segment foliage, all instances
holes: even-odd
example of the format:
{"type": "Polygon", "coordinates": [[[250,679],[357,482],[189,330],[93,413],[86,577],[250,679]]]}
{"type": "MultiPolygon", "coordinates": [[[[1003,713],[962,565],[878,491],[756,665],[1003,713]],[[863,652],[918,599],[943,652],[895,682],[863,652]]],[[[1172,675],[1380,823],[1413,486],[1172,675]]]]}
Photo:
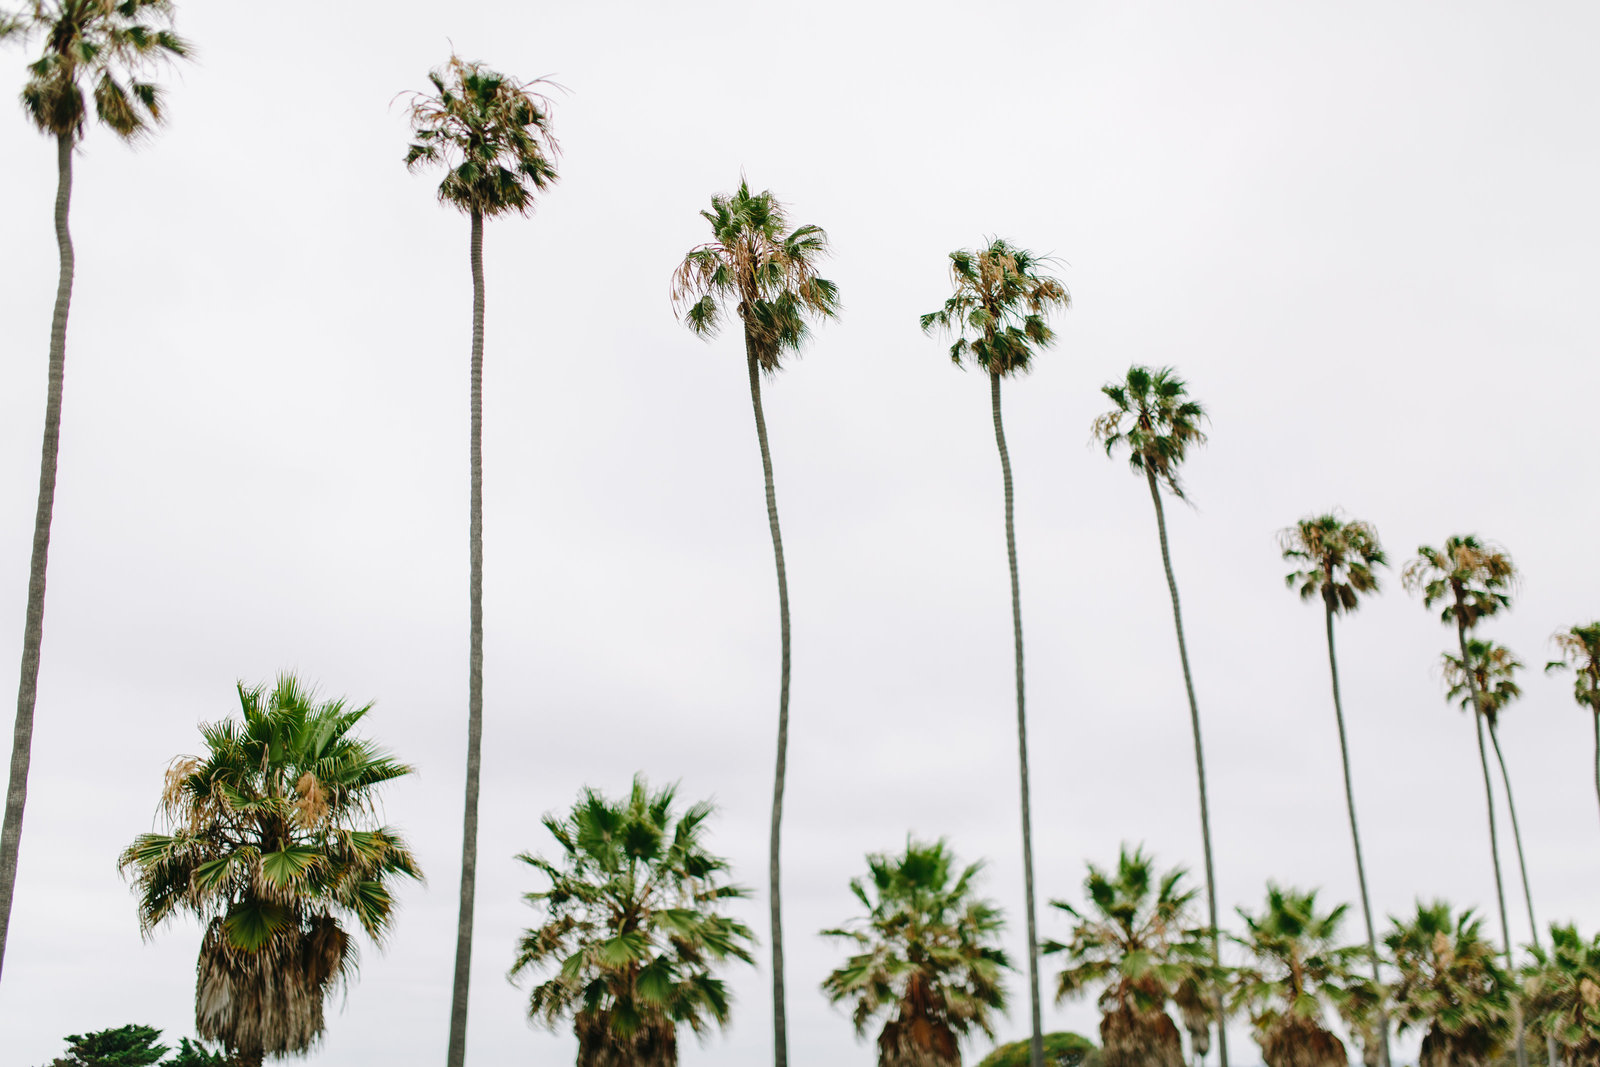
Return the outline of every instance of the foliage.
{"type": "Polygon", "coordinates": [[[1391,992],[1392,1012],[1401,1030],[1425,1030],[1423,1067],[1472,1067],[1486,1063],[1510,1035],[1510,979],[1500,965],[1496,948],[1482,937],[1481,922],[1468,908],[1456,916],[1443,900],[1427,904],[1418,901],[1415,917],[1406,922],[1391,917],[1392,928],[1384,941],[1399,977],[1391,992]]]}
{"type": "Polygon", "coordinates": [[[339,920],[351,919],[380,945],[394,917],[393,881],[421,876],[408,846],[394,829],[375,825],[377,792],[382,785],[412,771],[352,731],[373,705],[351,708],[342,701],[325,702],[287,673],[271,689],[237,687],[242,717],[201,726],[207,754],[177,759],[168,770],[161,808],[172,832],[140,835],[122,854],[119,867],[135,881],[142,930],[147,934],[178,913],[191,914],[204,925],[196,999],[199,1035],[246,1055],[305,1051],[323,1030],[323,1004],[334,987],[354,974],[357,950],[339,920]]]}
{"type": "Polygon", "coordinates": [[[162,1067],[232,1067],[237,1061],[222,1052],[208,1050],[202,1045],[187,1038],[181,1038],[179,1047],[172,1058],[164,1063],[162,1067]]]}
{"type": "Polygon", "coordinates": [[[1582,939],[1574,926],[1555,924],[1550,927],[1551,943],[1548,951],[1536,946],[1531,948],[1534,960],[1524,971],[1524,1008],[1533,1033],[1552,1035],[1561,1049],[1566,1050],[1568,1067],[1600,1067],[1600,934],[1590,940],[1582,939]]]}
{"type": "Polygon", "coordinates": [[[956,250],[949,255],[953,292],[940,310],[920,316],[923,332],[944,331],[956,336],[949,353],[959,367],[966,358],[996,377],[1008,377],[1028,372],[1036,352],[1053,344],[1056,336],[1047,322],[1049,311],[1070,307],[1070,296],[1061,281],[1038,269],[1051,261],[996,237],[985,248],[956,250]]]}
{"type": "Polygon", "coordinates": [[[1512,559],[1502,548],[1482,541],[1476,535],[1455,535],[1446,540],[1442,548],[1419,546],[1417,556],[1407,564],[1402,573],[1402,582],[1409,591],[1421,593],[1425,608],[1444,602],[1441,619],[1445,623],[1459,623],[1471,631],[1481,619],[1510,607],[1510,596],[1518,575],[1512,559]]]}
{"type": "Polygon", "coordinates": [[[468,213],[488,217],[514,212],[525,215],[532,211],[535,193],[547,190],[558,178],[559,145],[550,131],[550,101],[534,87],[553,84],[539,78],[522,84],[477,62],[466,62],[453,54],[444,66],[428,73],[434,93],[410,93],[410,118],[415,138],[404,159],[409,170],[441,165],[447,171],[438,189],[439,200],[468,213]]]}
{"type": "Polygon", "coordinates": [[[1546,671],[1551,672],[1569,669],[1574,672],[1574,696],[1579,705],[1600,715],[1600,620],[1586,625],[1574,625],[1553,635],[1552,640],[1561,658],[1546,665],[1546,671]]]}
{"type": "Polygon", "coordinates": [[[208,1051],[201,1045],[186,1038],[181,1039],[179,1047],[171,1059],[162,1059],[170,1048],[159,1043],[161,1031],[153,1027],[131,1024],[122,1027],[66,1037],[69,1046],[66,1056],[55,1059],[48,1067],[206,1067],[231,1067],[233,1060],[221,1054],[208,1051]]]}
{"type": "MultiPolygon", "coordinates": [[[[1047,1067],[1103,1067],[1103,1060],[1099,1051],[1089,1039],[1072,1032],[1057,1032],[1043,1035],[1044,1054],[1047,1067]]],[[[1030,1067],[1030,1040],[1025,1039],[997,1046],[976,1067],[1030,1067]]]]}
{"type": "Polygon", "coordinates": [[[703,835],[714,808],[705,801],[675,812],[676,790],[672,785],[652,792],[643,776],[635,776],[629,796],[616,802],[586,788],[566,818],[547,813],[541,820],[561,848],[556,862],[528,854],[518,857],[549,879],[549,889],[527,893],[524,899],[544,912],[544,924],[524,932],[511,976],[554,969],[554,973],[531,990],[529,1018],[553,1030],[570,1018],[579,1041],[579,1067],[664,1067],[676,1063],[676,1028],[684,1024],[699,1036],[728,1023],[731,1001],[723,982],[712,973],[729,959],[751,962],[749,928],[722,913],[723,902],[745,898],[749,891],[726,882],[728,863],[707,850],[703,835]]]}
{"type": "Polygon", "coordinates": [[[1303,601],[1320,597],[1335,614],[1352,612],[1357,608],[1361,594],[1378,592],[1380,584],[1374,569],[1386,564],[1387,560],[1374,527],[1358,520],[1346,520],[1337,511],[1301,519],[1297,524],[1280,532],[1280,547],[1285,560],[1302,566],[1284,579],[1288,588],[1297,588],[1303,601]]]}
{"type": "Polygon", "coordinates": [[[1181,500],[1185,496],[1177,473],[1191,445],[1203,444],[1207,440],[1199,425],[1207,418],[1201,404],[1187,397],[1187,384],[1170,368],[1153,369],[1136,365],[1129,368],[1124,382],[1103,385],[1101,392],[1115,404],[1112,410],[1096,418],[1091,432],[1102,443],[1109,457],[1119,448],[1127,448],[1131,467],[1140,474],[1149,473],[1181,500]]]}
{"type": "Polygon", "coordinates": [[[993,1038],[994,1013],[1006,1011],[1002,977],[1010,962],[997,943],[1005,925],[1001,911],[990,901],[975,897],[973,888],[983,864],[974,863],[956,872],[955,858],[943,840],[927,844],[908,839],[904,853],[868,855],[868,880],[852,879],[850,889],[867,913],[844,927],[822,931],[824,935],[845,940],[861,950],[825,979],[822,987],[834,1003],[853,998],[855,1005],[852,1018],[859,1037],[880,1013],[891,1013],[878,1037],[880,1067],[954,1065],[960,1064],[959,1040],[977,1030],[993,1038]]]}
{"type": "Polygon", "coordinates": [[[1481,713],[1490,726],[1497,725],[1499,712],[1522,695],[1515,673],[1524,666],[1507,648],[1493,641],[1473,638],[1466,642],[1467,659],[1465,665],[1461,658],[1447,652],[1442,655],[1443,674],[1448,688],[1448,698],[1458,701],[1463,710],[1472,711],[1476,699],[1481,713]]]}

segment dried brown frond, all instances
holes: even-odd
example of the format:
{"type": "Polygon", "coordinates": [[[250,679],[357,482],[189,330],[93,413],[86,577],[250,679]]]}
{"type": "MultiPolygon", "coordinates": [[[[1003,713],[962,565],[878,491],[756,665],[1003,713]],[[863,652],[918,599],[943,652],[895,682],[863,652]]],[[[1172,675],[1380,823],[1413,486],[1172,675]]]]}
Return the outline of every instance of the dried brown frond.
{"type": "Polygon", "coordinates": [[[322,822],[327,816],[331,808],[328,792],[311,772],[307,770],[295,784],[296,798],[291,805],[296,823],[301,829],[310,830],[322,822]]]}

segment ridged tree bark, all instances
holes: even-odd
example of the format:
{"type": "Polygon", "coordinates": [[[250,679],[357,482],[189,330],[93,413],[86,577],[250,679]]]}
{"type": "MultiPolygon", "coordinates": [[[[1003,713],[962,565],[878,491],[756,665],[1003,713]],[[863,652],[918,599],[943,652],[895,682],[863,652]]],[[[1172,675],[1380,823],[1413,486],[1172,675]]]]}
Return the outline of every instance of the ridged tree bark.
{"type": "MultiPolygon", "coordinates": [[[[1220,967],[1220,928],[1216,899],[1216,884],[1209,816],[1208,794],[1199,715],[1187,652],[1178,591],[1172,566],[1162,503],[1155,471],[1146,464],[1145,471],[1157,518],[1160,547],[1171,599],[1175,626],[1191,719],[1196,761],[1205,864],[1208,911],[1212,938],[1213,962],[1220,967]]],[[[1228,1067],[1229,1061],[1225,1021],[1220,1010],[1223,999],[1223,989],[1217,988],[1212,992],[1218,1009],[1217,1015],[1218,1047],[1220,1067],[1228,1067]]]]}
{"type": "Polygon", "coordinates": [[[1597,801],[1600,801],[1600,710],[1596,710],[1593,715],[1593,721],[1595,736],[1595,780],[1597,795],[1597,801]]]}
{"type": "Polygon", "coordinates": [[[770,921],[772,945],[775,1067],[787,1067],[787,1035],[781,907],[780,833],[786,773],[791,652],[791,635],[787,583],[770,450],[760,391],[760,370],[753,341],[746,333],[747,360],[752,403],[763,469],[767,511],[775,561],[779,602],[781,647],[780,689],[775,771],[769,842],[770,921]]]}
{"type": "Polygon", "coordinates": [[[459,913],[447,1067],[464,1067],[475,896],[481,767],[483,630],[482,625],[483,523],[482,500],[482,395],[485,295],[482,254],[483,214],[475,208],[471,213],[471,241],[470,258],[473,287],[472,341],[470,366],[469,635],[469,716],[459,913]]]}
{"type": "Polygon", "coordinates": [[[31,557],[17,705],[4,821],[0,829],[0,968],[3,964],[18,867],[20,838],[26,799],[42,642],[47,563],[57,474],[64,376],[66,330],[73,284],[75,261],[68,223],[72,182],[73,135],[57,134],[58,186],[54,211],[54,224],[59,256],[59,272],[50,339],[46,405],[38,492],[31,557]]]}
{"type": "MultiPolygon", "coordinates": [[[[1360,839],[1355,805],[1345,722],[1343,714],[1336,659],[1331,580],[1331,574],[1324,596],[1326,630],[1332,691],[1339,737],[1348,814],[1353,842],[1373,979],[1375,984],[1381,984],[1373,916],[1360,839]]],[[[1387,1014],[1379,1008],[1380,1043],[1380,1067],[1390,1067],[1389,1028],[1387,1014]]]]}
{"type": "Polygon", "coordinates": [[[1025,709],[1024,652],[1014,517],[1014,485],[1003,428],[1000,375],[990,373],[993,424],[1003,475],[1006,535],[1012,606],[1023,851],[1030,1000],[1030,1067],[1044,1067],[1042,1016],[1039,978],[1033,855],[1031,833],[1031,803],[1025,709]]]}

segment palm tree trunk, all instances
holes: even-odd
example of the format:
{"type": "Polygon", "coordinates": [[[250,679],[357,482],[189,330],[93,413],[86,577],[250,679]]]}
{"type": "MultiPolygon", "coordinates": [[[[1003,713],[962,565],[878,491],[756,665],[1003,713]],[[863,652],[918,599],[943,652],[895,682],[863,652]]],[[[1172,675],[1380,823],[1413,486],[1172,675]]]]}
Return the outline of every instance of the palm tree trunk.
{"type": "MultiPolygon", "coordinates": [[[[1208,797],[1199,714],[1186,647],[1178,590],[1170,558],[1169,545],[1159,487],[1153,470],[1147,465],[1145,471],[1156,514],[1161,552],[1173,608],[1173,614],[1190,712],[1195,751],[1206,874],[1207,898],[1214,962],[1220,970],[1220,928],[1216,899],[1216,883],[1209,817],[1208,797]]],[[[1219,986],[1214,992],[1217,1015],[1219,1067],[1229,1067],[1225,1020],[1222,1015],[1223,991],[1219,986]]]]}
{"type": "Polygon", "coordinates": [[[1033,855],[1031,837],[1031,807],[1025,709],[1024,652],[1014,518],[1014,486],[1002,421],[1000,375],[990,373],[991,401],[994,430],[1002,467],[1005,508],[1005,522],[1012,603],[1023,848],[1031,1022],[1030,1067],[1044,1067],[1042,1019],[1039,978],[1033,855]]]}
{"type": "MultiPolygon", "coordinates": [[[[1334,612],[1331,602],[1325,602],[1326,630],[1333,697],[1339,736],[1348,813],[1352,835],[1368,943],[1373,981],[1376,986],[1381,983],[1373,917],[1358,828],[1349,757],[1345,722],[1342,710],[1334,637],[1334,612]]],[[[1380,1032],[1380,1067],[1390,1067],[1389,1030],[1387,1015],[1380,1006],[1378,1020],[1380,1032]]]]}
{"type": "Polygon", "coordinates": [[[791,667],[791,635],[787,583],[772,464],[760,393],[760,368],[751,337],[746,333],[746,342],[750,389],[764,476],[765,495],[777,577],[780,616],[781,658],[778,731],[769,845],[770,917],[773,963],[774,1043],[775,1067],[787,1067],[787,1029],[781,909],[780,831],[786,774],[789,694],[791,667]]]}
{"type": "MultiPolygon", "coordinates": [[[[1600,709],[1596,709],[1593,717],[1595,733],[1595,781],[1597,793],[1597,800],[1600,800],[1600,709]]],[[[0,927],[0,948],[3,948],[3,927],[0,927]]]]}
{"type": "Polygon", "coordinates": [[[47,563],[57,470],[64,377],[65,342],[75,263],[68,222],[72,181],[73,136],[65,134],[57,136],[58,188],[53,215],[59,255],[59,276],[51,329],[44,433],[25,617],[24,640],[6,806],[0,833],[0,967],[3,963],[18,866],[19,847],[26,796],[41,650],[47,563]]]}
{"type": "Polygon", "coordinates": [[[482,252],[484,219],[480,210],[472,210],[470,259],[473,285],[473,311],[470,374],[469,634],[469,716],[459,913],[447,1067],[464,1067],[475,895],[481,766],[483,629],[482,625],[483,523],[482,500],[482,395],[485,293],[482,252]]]}

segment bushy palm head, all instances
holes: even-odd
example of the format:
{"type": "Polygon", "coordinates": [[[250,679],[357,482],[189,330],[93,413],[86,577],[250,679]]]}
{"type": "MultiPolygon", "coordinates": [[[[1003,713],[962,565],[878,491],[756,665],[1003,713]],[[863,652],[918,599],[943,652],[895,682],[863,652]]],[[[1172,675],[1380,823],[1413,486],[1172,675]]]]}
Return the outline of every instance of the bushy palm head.
{"type": "Polygon", "coordinates": [[[1028,372],[1036,352],[1052,345],[1056,337],[1048,322],[1049,312],[1070,306],[1070,294],[1059,280],[1039,269],[1051,261],[996,237],[983,249],[963,249],[950,253],[950,275],[955,290],[940,310],[920,316],[923,332],[943,331],[956,336],[949,353],[959,367],[968,359],[999,378],[1028,372]]]}
{"type": "Polygon", "coordinates": [[[1551,943],[1548,951],[1536,946],[1532,948],[1534,960],[1525,970],[1524,1009],[1535,1032],[1553,1035],[1559,1047],[1567,1052],[1567,1067],[1600,1067],[1600,934],[1590,940],[1582,939],[1574,926],[1554,924],[1550,929],[1551,943]]]}
{"type": "Polygon", "coordinates": [[[1512,559],[1502,548],[1482,541],[1474,535],[1456,535],[1447,539],[1442,548],[1419,546],[1417,557],[1409,562],[1402,573],[1402,582],[1409,591],[1421,593],[1425,607],[1444,604],[1440,619],[1446,623],[1461,623],[1471,630],[1479,620],[1509,607],[1517,573],[1512,559]]]}
{"type": "Polygon", "coordinates": [[[313,692],[287,674],[271,689],[237,687],[242,717],[203,725],[204,756],[179,758],[169,769],[160,809],[172,832],[140,835],[122,854],[119,867],[135,882],[141,926],[147,934],[176,914],[191,914],[204,924],[196,998],[198,1033],[247,1054],[303,1052],[323,1030],[323,1002],[336,984],[353,974],[357,952],[339,920],[350,919],[381,944],[394,916],[393,881],[421,875],[407,844],[395,830],[377,824],[378,787],[413,770],[351,732],[372,708],[317,701],[313,692]]]}
{"type": "Polygon", "coordinates": [[[1367,954],[1365,948],[1339,945],[1337,936],[1348,906],[1341,903],[1325,912],[1318,911],[1317,891],[1301,891],[1269,884],[1264,908],[1258,916],[1238,908],[1245,927],[1245,936],[1232,938],[1249,952],[1251,960],[1235,977],[1234,1003],[1249,1012],[1269,1067],[1346,1062],[1344,1046],[1322,1026],[1324,1005],[1339,1008],[1349,996],[1351,987],[1363,984],[1355,969],[1367,954]]]}
{"type": "Polygon", "coordinates": [[[1497,725],[1499,712],[1522,695],[1515,675],[1524,665],[1508,648],[1493,641],[1473,638],[1466,642],[1467,659],[1464,665],[1461,658],[1447,652],[1442,655],[1442,668],[1449,699],[1458,701],[1463,710],[1472,711],[1474,704],[1474,688],[1480,709],[1489,725],[1497,725]]]}
{"type": "Polygon", "coordinates": [[[1010,963],[997,944],[1005,925],[1002,913],[992,902],[975,896],[975,883],[983,864],[975,863],[959,869],[945,841],[926,843],[908,839],[904,853],[868,855],[868,877],[852,879],[849,887],[866,912],[843,927],[823,931],[824,935],[847,941],[860,950],[824,980],[823,988],[833,1001],[854,1000],[853,1021],[860,1036],[881,1013],[891,1014],[879,1036],[880,1067],[942,1067],[960,1064],[958,1040],[976,1030],[993,1037],[994,1014],[1005,1012],[1006,998],[1002,978],[1010,963]]]}
{"type": "Polygon", "coordinates": [[[84,88],[88,87],[98,119],[120,137],[131,140],[162,120],[162,89],[147,76],[161,62],[188,55],[191,47],[171,29],[173,7],[169,0],[32,0],[16,15],[0,12],[0,37],[43,38],[44,45],[39,57],[30,64],[20,100],[31,121],[44,133],[77,141],[84,135],[88,111],[84,88]]]}
{"type": "Polygon", "coordinates": [[[1392,929],[1383,941],[1399,976],[1391,992],[1391,1012],[1401,1030],[1424,1029],[1424,1065],[1460,1065],[1467,1067],[1484,1063],[1499,1050],[1510,1033],[1510,980],[1500,964],[1497,949],[1482,937],[1481,921],[1468,908],[1456,916],[1447,902],[1419,903],[1414,917],[1406,922],[1391,917],[1392,929]]]}
{"type": "Polygon", "coordinates": [[[1552,635],[1552,642],[1561,658],[1546,665],[1547,672],[1571,669],[1574,673],[1574,695],[1578,704],[1600,714],[1600,620],[1587,625],[1576,625],[1552,635]]]}
{"type": "Polygon", "coordinates": [[[730,304],[743,325],[748,350],[764,373],[776,373],[786,353],[798,353],[809,336],[809,320],[835,317],[839,309],[837,286],[816,272],[829,250],[826,232],[810,224],[791,229],[784,207],[770,190],[754,194],[743,179],[736,193],[713,195],[710,209],[699,212],[711,227],[713,239],[691,250],[673,274],[671,296],[676,312],[698,336],[714,337],[730,304]]]}
{"type": "Polygon", "coordinates": [[[1187,384],[1170,368],[1153,369],[1138,365],[1129,368],[1124,382],[1109,382],[1101,390],[1114,404],[1113,409],[1095,419],[1092,432],[1111,457],[1120,447],[1128,449],[1130,465],[1137,473],[1151,473],[1181,499],[1184,495],[1178,473],[1191,445],[1203,444],[1207,438],[1199,426],[1207,417],[1201,405],[1187,396],[1187,384]]]}
{"type": "Polygon", "coordinates": [[[513,212],[525,215],[532,211],[535,194],[549,188],[558,178],[559,144],[551,132],[550,100],[535,89],[550,82],[540,79],[523,83],[478,63],[452,56],[444,66],[428,73],[433,93],[410,93],[410,117],[414,137],[404,161],[412,171],[439,165],[447,171],[437,191],[440,200],[470,214],[492,217],[513,212]]]}
{"type": "Polygon", "coordinates": [[[1284,560],[1298,567],[1285,578],[1288,588],[1297,588],[1302,599],[1320,598],[1334,613],[1347,613],[1356,610],[1361,595],[1379,591],[1379,583],[1375,569],[1388,563],[1374,527],[1362,521],[1345,519],[1338,511],[1306,518],[1280,532],[1280,546],[1284,560]]]}
{"type": "Polygon", "coordinates": [[[548,888],[526,894],[524,899],[544,913],[543,925],[524,931],[511,975],[554,971],[531,990],[529,1018],[553,1030],[570,1018],[579,1041],[579,1067],[665,1067],[676,1062],[676,1029],[682,1024],[698,1035],[729,1022],[730,996],[714,970],[729,960],[751,961],[749,928],[722,913],[723,903],[748,896],[746,889],[727,883],[728,863],[707,850],[704,833],[713,807],[704,801],[677,812],[675,786],[652,791],[643,776],[636,776],[628,796],[616,801],[588,788],[566,816],[547,814],[542,820],[560,848],[555,860],[523,853],[519,858],[548,878],[548,888]]]}

